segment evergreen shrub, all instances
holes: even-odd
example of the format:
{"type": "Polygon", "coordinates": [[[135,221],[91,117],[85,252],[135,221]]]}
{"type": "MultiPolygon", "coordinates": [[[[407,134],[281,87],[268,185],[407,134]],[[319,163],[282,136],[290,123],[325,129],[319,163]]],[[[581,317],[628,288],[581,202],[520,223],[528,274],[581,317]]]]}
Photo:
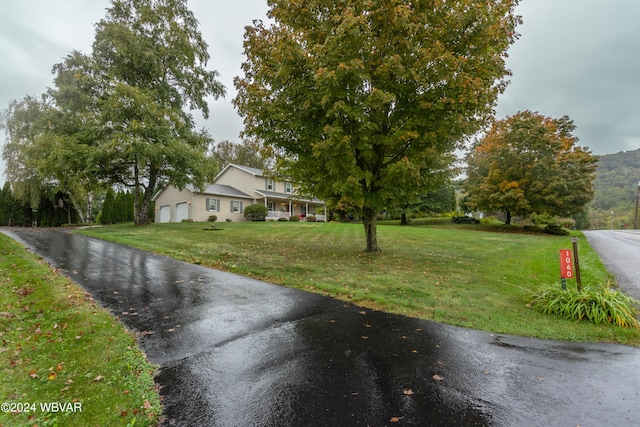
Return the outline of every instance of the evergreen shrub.
{"type": "Polygon", "coordinates": [[[466,216],[455,216],[451,218],[451,222],[458,224],[478,224],[481,222],[477,219],[472,217],[466,216]]]}

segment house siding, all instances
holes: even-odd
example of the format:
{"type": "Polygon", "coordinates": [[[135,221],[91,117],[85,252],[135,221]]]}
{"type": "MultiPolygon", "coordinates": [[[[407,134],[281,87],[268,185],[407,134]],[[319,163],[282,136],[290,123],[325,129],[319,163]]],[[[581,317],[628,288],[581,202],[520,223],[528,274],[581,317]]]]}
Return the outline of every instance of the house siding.
{"type": "MultiPolygon", "coordinates": [[[[274,203],[277,211],[290,212],[291,215],[299,215],[303,214],[302,207],[307,205],[305,201],[294,200],[290,201],[290,197],[295,197],[295,186],[290,194],[285,194],[285,182],[274,181],[274,188],[266,192],[266,178],[257,170],[250,169],[246,170],[239,166],[229,165],[216,177],[215,184],[207,188],[206,193],[196,193],[187,189],[179,190],[172,186],[167,187],[155,197],[156,209],[155,217],[157,222],[161,222],[161,212],[165,214],[162,220],[168,217],[170,222],[174,222],[178,219],[176,206],[181,205],[184,210],[184,203],[188,206],[188,219],[197,222],[206,222],[211,215],[216,215],[218,222],[230,221],[245,221],[244,210],[247,206],[257,203],[263,204],[267,201],[274,203]],[[219,209],[215,211],[207,210],[207,199],[220,199],[219,209]],[[240,208],[238,212],[233,212],[233,202],[239,202],[240,208]],[[168,208],[171,215],[165,215],[168,208]]],[[[315,212],[315,207],[323,202],[309,203],[309,214],[315,212]]]]}
{"type": "Polygon", "coordinates": [[[194,221],[199,222],[207,222],[210,215],[217,215],[217,221],[227,221],[228,218],[232,221],[243,221],[245,220],[243,211],[245,207],[254,203],[251,199],[210,194],[197,194],[195,197],[194,207],[195,205],[195,216],[194,221]],[[220,199],[220,206],[218,211],[208,211],[206,208],[206,199],[220,199]],[[239,213],[231,212],[231,201],[238,201],[242,202],[243,210],[239,213]]]}
{"type": "Polygon", "coordinates": [[[160,208],[167,205],[170,209],[170,222],[176,222],[177,216],[177,205],[181,203],[188,203],[188,218],[192,218],[192,209],[191,202],[192,204],[193,193],[187,189],[179,190],[178,188],[170,186],[165,189],[157,198],[155,202],[156,209],[155,212],[155,221],[160,222],[160,208]]]}
{"type": "Polygon", "coordinates": [[[229,167],[224,173],[220,175],[216,181],[217,184],[229,185],[244,193],[257,198],[257,196],[254,191],[256,189],[264,188],[264,179],[261,186],[255,186],[256,181],[253,175],[234,167],[229,167]]]}

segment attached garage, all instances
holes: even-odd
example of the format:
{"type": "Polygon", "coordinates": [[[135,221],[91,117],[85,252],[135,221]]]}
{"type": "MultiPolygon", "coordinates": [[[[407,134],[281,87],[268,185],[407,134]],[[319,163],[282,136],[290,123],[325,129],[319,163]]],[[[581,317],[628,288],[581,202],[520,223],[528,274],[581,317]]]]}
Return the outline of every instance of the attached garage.
{"type": "Polygon", "coordinates": [[[171,207],[168,205],[164,205],[166,206],[161,206],[159,210],[159,222],[162,223],[167,223],[171,221],[171,207]]]}
{"type": "Polygon", "coordinates": [[[181,222],[189,218],[189,211],[188,204],[185,202],[181,203],[177,203],[176,206],[176,222],[181,222]]]}

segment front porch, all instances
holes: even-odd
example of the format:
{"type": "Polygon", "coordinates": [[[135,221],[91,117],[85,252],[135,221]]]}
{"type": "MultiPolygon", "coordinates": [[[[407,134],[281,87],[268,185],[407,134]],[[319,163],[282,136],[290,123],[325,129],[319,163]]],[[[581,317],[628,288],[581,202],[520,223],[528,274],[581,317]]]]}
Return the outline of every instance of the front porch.
{"type": "Polygon", "coordinates": [[[294,215],[299,216],[301,221],[306,221],[308,216],[314,216],[317,222],[326,222],[326,215],[316,213],[317,208],[321,212],[325,212],[325,208],[324,204],[311,201],[287,200],[277,200],[266,198],[264,200],[265,206],[268,210],[268,214],[265,220],[278,220],[285,217],[288,221],[294,215]]]}

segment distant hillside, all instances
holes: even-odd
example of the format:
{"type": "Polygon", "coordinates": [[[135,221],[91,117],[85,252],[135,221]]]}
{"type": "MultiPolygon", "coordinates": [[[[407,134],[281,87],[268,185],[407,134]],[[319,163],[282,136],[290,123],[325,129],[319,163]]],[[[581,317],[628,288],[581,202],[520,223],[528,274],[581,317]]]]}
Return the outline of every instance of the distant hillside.
{"type": "MultiPolygon", "coordinates": [[[[589,218],[592,226],[596,228],[622,228],[625,223],[628,228],[632,228],[634,224],[635,209],[638,192],[638,183],[640,179],[640,149],[632,151],[620,152],[615,154],[601,155],[599,159],[595,182],[595,194],[594,199],[590,205],[590,211],[589,218]],[[611,216],[612,210],[614,214],[611,216]]],[[[638,226],[640,229],[640,219],[638,226]]]]}

